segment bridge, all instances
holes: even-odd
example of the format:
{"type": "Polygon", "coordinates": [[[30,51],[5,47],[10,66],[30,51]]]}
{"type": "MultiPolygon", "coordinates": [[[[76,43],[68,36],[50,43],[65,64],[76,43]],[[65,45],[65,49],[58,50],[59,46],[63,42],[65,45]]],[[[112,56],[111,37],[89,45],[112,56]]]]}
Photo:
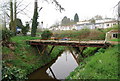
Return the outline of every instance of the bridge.
{"type": "Polygon", "coordinates": [[[33,45],[47,45],[60,46],[65,46],[78,47],[105,47],[111,45],[103,40],[89,41],[69,41],[55,40],[42,40],[38,39],[36,40],[31,40],[27,41],[28,44],[33,45]]]}
{"type": "Polygon", "coordinates": [[[101,40],[87,41],[69,41],[55,40],[42,40],[39,39],[35,40],[28,40],[27,42],[29,45],[36,46],[38,50],[39,54],[40,53],[39,49],[40,50],[39,46],[44,45],[48,46],[46,45],[52,45],[52,47],[48,55],[51,54],[51,53],[55,46],[66,46],[73,47],[77,48],[77,49],[80,53],[83,58],[85,56],[82,54],[83,50],[87,47],[101,47],[102,48],[107,47],[111,44],[110,43],[103,41],[105,40],[101,40]],[[82,48],[79,48],[80,47],[82,48]]]}

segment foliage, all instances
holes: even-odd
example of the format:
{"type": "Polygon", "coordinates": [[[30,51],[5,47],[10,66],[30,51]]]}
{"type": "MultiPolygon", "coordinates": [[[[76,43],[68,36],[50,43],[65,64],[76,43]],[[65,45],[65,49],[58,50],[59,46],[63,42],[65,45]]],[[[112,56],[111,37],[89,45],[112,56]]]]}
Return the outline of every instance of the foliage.
{"type": "MultiPolygon", "coordinates": [[[[16,81],[20,80],[27,79],[26,77],[26,73],[25,70],[19,69],[21,68],[13,67],[9,67],[4,64],[6,63],[3,63],[2,68],[2,80],[5,81],[10,81],[15,80],[16,81]]],[[[3,60],[2,62],[4,62],[3,60]]]]}
{"type": "Polygon", "coordinates": [[[38,10],[37,2],[35,2],[34,15],[33,14],[32,27],[31,32],[31,36],[34,37],[36,36],[36,32],[38,24],[37,19],[38,19],[38,15],[37,8],[38,10]]]}
{"type": "Polygon", "coordinates": [[[26,36],[28,31],[29,31],[29,27],[30,28],[28,23],[25,24],[27,25],[22,27],[22,32],[24,36],[26,36]]]}
{"type": "Polygon", "coordinates": [[[21,19],[17,18],[16,21],[16,26],[20,28],[24,27],[23,26],[21,19]]]}
{"type": "Polygon", "coordinates": [[[14,34],[12,31],[5,29],[7,30],[2,30],[2,40],[5,42],[9,42],[11,37],[15,35],[14,34]]]}
{"type": "Polygon", "coordinates": [[[96,54],[85,59],[84,62],[80,63],[80,66],[79,66],[70,74],[71,75],[66,78],[68,79],[92,79],[91,81],[94,79],[118,79],[118,69],[119,67],[120,68],[119,66],[118,68],[118,60],[118,56],[120,53],[118,50],[118,46],[114,46],[114,47],[109,48],[105,50],[104,49],[100,49],[96,54]]]}
{"type": "Polygon", "coordinates": [[[79,31],[74,30],[64,31],[54,32],[53,36],[60,38],[65,37],[66,37],[66,36],[71,38],[71,40],[104,40],[105,38],[105,33],[101,31],[97,30],[83,29],[81,30],[77,30],[79,31]]]}
{"type": "Polygon", "coordinates": [[[61,25],[64,26],[75,24],[73,20],[69,18],[66,17],[68,16],[64,16],[64,17],[61,22],[61,25]]]}
{"type": "Polygon", "coordinates": [[[53,35],[51,31],[47,30],[43,31],[43,33],[41,35],[42,39],[48,39],[53,35]]]}
{"type": "Polygon", "coordinates": [[[86,56],[90,56],[94,54],[98,48],[96,47],[87,47],[83,52],[84,55],[86,56]]]}
{"type": "Polygon", "coordinates": [[[70,18],[66,18],[68,17],[66,15],[62,20],[61,25],[64,26],[68,25],[70,22],[70,18]]]}
{"type": "Polygon", "coordinates": [[[79,17],[77,13],[76,13],[74,17],[74,22],[79,22],[79,17]]]}

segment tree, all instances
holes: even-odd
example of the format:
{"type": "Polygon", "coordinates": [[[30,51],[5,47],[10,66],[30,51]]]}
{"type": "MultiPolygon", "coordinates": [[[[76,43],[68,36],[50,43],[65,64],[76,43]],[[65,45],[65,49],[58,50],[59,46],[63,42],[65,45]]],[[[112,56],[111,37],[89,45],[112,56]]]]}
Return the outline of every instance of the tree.
{"type": "Polygon", "coordinates": [[[53,34],[51,31],[47,30],[43,31],[43,33],[41,35],[42,39],[46,40],[50,38],[53,34]]]}
{"type": "Polygon", "coordinates": [[[77,13],[76,13],[74,17],[74,22],[76,22],[74,23],[79,22],[79,17],[77,13]]]}
{"type": "Polygon", "coordinates": [[[28,22],[26,22],[26,26],[23,26],[22,28],[22,32],[24,36],[26,36],[28,31],[29,31],[29,29],[30,27],[28,22]]]}
{"type": "Polygon", "coordinates": [[[70,22],[70,18],[66,18],[68,17],[66,16],[62,19],[61,24],[63,26],[69,25],[70,22]]]}
{"type": "Polygon", "coordinates": [[[64,26],[71,25],[75,24],[74,20],[69,18],[66,17],[68,16],[64,16],[64,17],[61,22],[61,25],[64,26]]]}
{"type": "Polygon", "coordinates": [[[16,11],[16,0],[14,0],[14,13],[13,10],[13,0],[10,0],[10,30],[14,32],[15,34],[16,32],[16,20],[17,16],[16,11]],[[13,17],[13,15],[14,15],[14,16],[13,17]]]}
{"type": "Polygon", "coordinates": [[[95,24],[95,22],[96,22],[94,18],[91,18],[90,21],[91,23],[95,24]]]}
{"type": "Polygon", "coordinates": [[[100,15],[96,15],[94,18],[96,19],[94,20],[100,20],[104,18],[100,15]]]}
{"type": "MultiPolygon", "coordinates": [[[[32,25],[31,36],[34,37],[35,37],[38,24],[37,20],[38,18],[38,11],[37,13],[38,8],[37,4],[38,2],[39,1],[35,0],[34,5],[35,3],[34,8],[34,13],[32,21],[32,25]]],[[[58,8],[58,9],[60,12],[65,9],[55,0],[52,0],[52,2],[52,3],[56,3],[55,4],[58,8]]],[[[38,10],[40,11],[42,8],[42,7],[38,10]]],[[[48,1],[48,0],[44,0],[47,1],[48,1]]],[[[50,2],[51,0],[49,0],[50,2]]]]}
{"type": "Polygon", "coordinates": [[[24,27],[23,26],[23,24],[21,20],[21,19],[17,18],[16,21],[16,26],[20,28],[24,27]]]}
{"type": "Polygon", "coordinates": [[[13,30],[13,4],[12,0],[10,0],[10,30],[14,31],[13,30]]]}
{"type": "Polygon", "coordinates": [[[34,13],[33,17],[32,24],[31,36],[34,37],[36,36],[36,32],[38,24],[37,20],[38,18],[38,14],[37,10],[38,10],[37,0],[35,0],[34,5],[34,13]]]}

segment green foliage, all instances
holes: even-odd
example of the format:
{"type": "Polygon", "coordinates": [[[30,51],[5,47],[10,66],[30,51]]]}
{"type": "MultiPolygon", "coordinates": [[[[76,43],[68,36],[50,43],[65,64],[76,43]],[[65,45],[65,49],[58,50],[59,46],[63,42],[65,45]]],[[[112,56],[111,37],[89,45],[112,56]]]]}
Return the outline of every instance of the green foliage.
{"type": "Polygon", "coordinates": [[[17,18],[16,21],[16,26],[20,28],[24,27],[23,26],[21,19],[17,18]]]}
{"type": "Polygon", "coordinates": [[[79,22],[79,17],[77,13],[76,13],[74,17],[74,22],[79,22]]]}
{"type": "Polygon", "coordinates": [[[51,31],[47,30],[43,31],[43,33],[41,35],[42,39],[48,39],[53,35],[51,31]]]}
{"type": "Polygon", "coordinates": [[[2,40],[5,42],[9,42],[11,37],[15,35],[14,34],[12,31],[5,29],[7,30],[2,30],[2,40]]]}
{"type": "Polygon", "coordinates": [[[28,23],[25,24],[27,25],[22,27],[22,32],[24,36],[26,36],[28,31],[29,31],[29,27],[30,28],[28,23]]]}
{"type": "Polygon", "coordinates": [[[118,67],[119,69],[118,64],[118,56],[120,53],[118,50],[118,46],[114,46],[114,47],[109,48],[105,50],[101,48],[100,50],[99,48],[99,52],[98,52],[93,56],[91,56],[85,59],[83,63],[82,61],[82,65],[79,66],[70,74],[71,75],[66,78],[69,79],[118,79],[118,67]]]}
{"type": "MultiPolygon", "coordinates": [[[[18,80],[28,79],[26,78],[26,74],[25,70],[19,69],[21,68],[13,67],[9,67],[4,64],[6,63],[3,63],[2,68],[2,80],[5,81],[20,81],[18,80]]],[[[3,60],[3,62],[4,62],[4,61],[3,60]]]]}
{"type": "Polygon", "coordinates": [[[12,51],[10,49],[6,47],[2,47],[2,53],[4,54],[8,54],[12,51]]]}
{"type": "Polygon", "coordinates": [[[83,52],[83,53],[85,56],[89,56],[93,55],[98,48],[96,47],[87,47],[83,52]]]}
{"type": "Polygon", "coordinates": [[[38,10],[37,2],[35,2],[34,15],[33,14],[32,27],[31,32],[31,36],[34,37],[36,36],[36,32],[38,24],[37,19],[38,19],[38,15],[37,8],[38,10]]]}

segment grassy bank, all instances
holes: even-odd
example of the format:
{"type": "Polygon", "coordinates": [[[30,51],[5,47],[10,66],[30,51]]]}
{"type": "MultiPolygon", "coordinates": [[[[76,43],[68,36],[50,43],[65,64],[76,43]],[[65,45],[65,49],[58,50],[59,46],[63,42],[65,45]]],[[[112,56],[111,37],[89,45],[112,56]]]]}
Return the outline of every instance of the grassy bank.
{"type": "Polygon", "coordinates": [[[111,41],[120,42],[120,39],[111,39],[113,40],[109,40],[111,41]]]}
{"type": "Polygon", "coordinates": [[[74,30],[62,31],[54,32],[54,36],[59,38],[68,37],[72,39],[70,40],[104,40],[105,36],[105,32],[103,32],[99,30],[93,30],[87,29],[84,29],[80,30],[74,30]]]}
{"type": "Polygon", "coordinates": [[[67,78],[68,79],[118,79],[118,69],[119,67],[120,68],[119,66],[118,68],[118,60],[118,56],[120,53],[118,50],[118,46],[113,46],[115,47],[111,47],[105,50],[103,49],[98,49],[100,50],[96,53],[95,54],[95,55],[88,57],[86,59],[85,58],[83,62],[81,62],[79,66],[72,72],[70,74],[67,78]]]}
{"type": "MultiPolygon", "coordinates": [[[[38,50],[37,52],[36,48],[26,44],[25,40],[37,39],[41,39],[38,37],[22,36],[15,36],[17,37],[13,37],[12,36],[11,41],[15,43],[14,48],[16,49],[12,50],[7,47],[2,47],[3,61],[3,66],[4,64],[3,68],[2,73],[3,71],[3,78],[4,80],[8,79],[12,80],[13,79],[15,79],[15,77],[19,79],[25,79],[25,76],[29,74],[40,67],[45,65],[57,57],[58,54],[60,54],[60,52],[64,50],[64,47],[59,46],[59,48],[55,47],[53,52],[52,52],[50,56],[49,56],[46,54],[40,55],[42,54],[38,54],[38,50]],[[17,70],[19,72],[16,74],[14,74],[17,70]],[[14,78],[11,75],[13,74],[14,78]],[[19,77],[20,76],[22,77],[19,77]]],[[[51,47],[52,46],[48,46],[48,49],[47,50],[49,51],[51,47]]]]}

